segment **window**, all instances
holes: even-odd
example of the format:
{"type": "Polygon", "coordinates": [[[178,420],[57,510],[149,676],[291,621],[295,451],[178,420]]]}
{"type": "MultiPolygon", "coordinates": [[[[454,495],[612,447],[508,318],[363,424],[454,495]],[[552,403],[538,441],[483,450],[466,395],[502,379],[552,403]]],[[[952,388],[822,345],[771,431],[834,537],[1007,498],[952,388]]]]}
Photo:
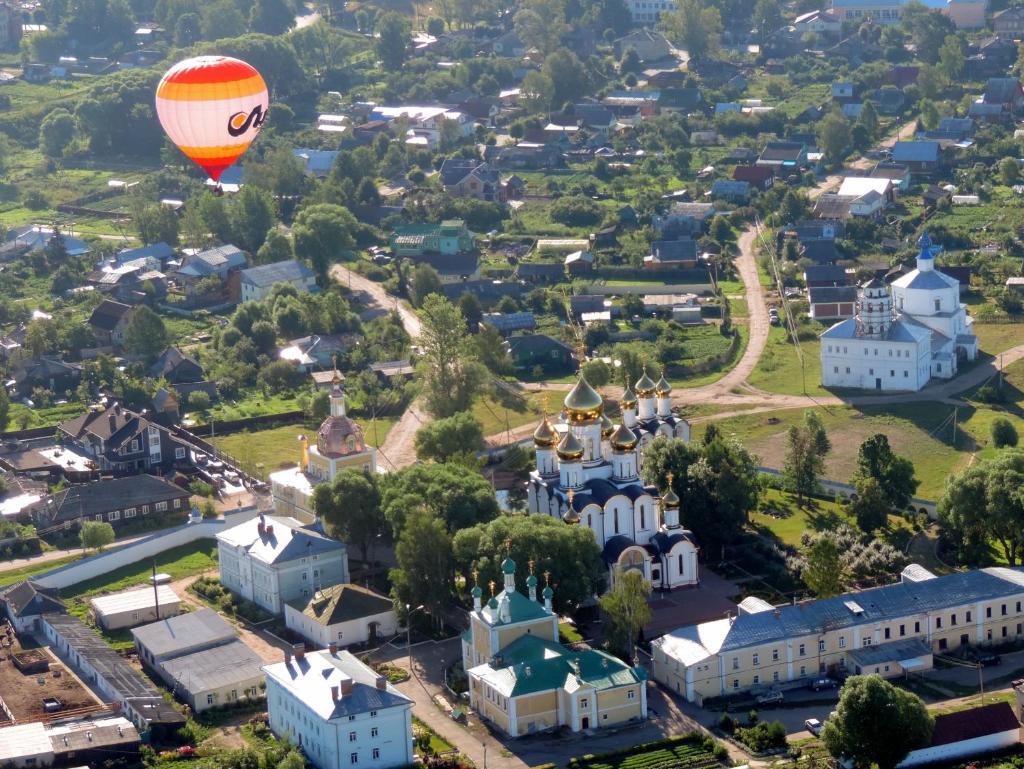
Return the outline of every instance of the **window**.
{"type": "Polygon", "coordinates": [[[184,447],[175,447],[175,459],[181,460],[185,459],[186,451],[184,447]]]}
{"type": "Polygon", "coordinates": [[[732,662],[732,669],[734,670],[738,670],[739,668],[739,658],[737,657],[733,657],[732,662]]]}
{"type": "Polygon", "coordinates": [[[1021,601],[1017,601],[1016,604],[1015,611],[1020,614],[1022,605],[1021,601]]]}
{"type": "Polygon", "coordinates": [[[886,627],[885,629],[884,627],[884,639],[889,640],[891,635],[891,633],[890,628],[886,627]]]}
{"type": "Polygon", "coordinates": [[[207,695],[207,703],[208,705],[212,705],[214,703],[215,699],[215,694],[211,693],[207,695]]]}
{"type": "Polygon", "coordinates": [[[834,373],[838,374],[839,372],[839,368],[840,367],[836,366],[834,368],[834,373]]]}
{"type": "Polygon", "coordinates": [[[141,508],[141,514],[146,515],[150,512],[149,505],[143,505],[141,508]]]}
{"type": "Polygon", "coordinates": [[[755,667],[759,665],[759,654],[755,652],[752,656],[752,663],[755,667]]]}
{"type": "Polygon", "coordinates": [[[941,629],[942,627],[942,618],[940,617],[936,617],[936,623],[935,625],[937,629],[941,629]]]}
{"type": "Polygon", "coordinates": [[[627,699],[631,699],[629,700],[635,699],[635,690],[631,689],[627,691],[627,699]]]}
{"type": "Polygon", "coordinates": [[[350,754],[350,764],[354,765],[358,763],[358,753],[354,752],[350,754]]]}
{"type": "Polygon", "coordinates": [[[992,616],[992,607],[986,607],[986,618],[991,618],[992,616]]]}
{"type": "Polygon", "coordinates": [[[139,449],[139,443],[138,439],[133,439],[131,443],[131,452],[137,452],[139,449]]]}
{"type": "Polygon", "coordinates": [[[614,518],[613,523],[614,529],[614,533],[617,534],[619,533],[619,517],[618,510],[614,510],[614,518]]]}
{"type": "Polygon", "coordinates": [[[779,650],[777,649],[773,649],[772,653],[772,657],[773,661],[778,661],[779,659],[779,650]]]}
{"type": "Polygon", "coordinates": [[[119,520],[120,516],[120,511],[112,511],[108,513],[108,520],[111,521],[119,520]]]}
{"type": "Polygon", "coordinates": [[[180,498],[173,500],[173,508],[176,509],[180,509],[182,501],[180,498]]]}
{"type": "Polygon", "coordinates": [[[378,712],[375,710],[374,710],[370,712],[370,717],[376,717],[378,712]]]}
{"type": "Polygon", "coordinates": [[[957,624],[957,616],[955,613],[951,614],[951,623],[950,621],[951,626],[956,626],[957,624]]]}
{"type": "Polygon", "coordinates": [[[1005,639],[1008,635],[1008,630],[1007,626],[1003,626],[1001,630],[1001,636],[1005,639]]]}
{"type": "Polygon", "coordinates": [[[350,742],[355,742],[357,739],[357,733],[354,731],[348,733],[349,741],[350,742]]]}
{"type": "Polygon", "coordinates": [[[1006,617],[1007,613],[1007,605],[1002,603],[1001,608],[1001,615],[1006,617]]]}
{"type": "Polygon", "coordinates": [[[760,678],[759,675],[754,675],[753,680],[753,685],[757,686],[760,682],[760,678]]]}
{"type": "Polygon", "coordinates": [[[819,639],[818,645],[819,651],[824,652],[826,647],[826,643],[824,639],[819,639]]]}
{"type": "Polygon", "coordinates": [[[862,647],[868,647],[872,645],[872,640],[870,637],[866,637],[862,639],[862,647]]]}
{"type": "Polygon", "coordinates": [[[895,377],[895,370],[890,370],[890,377],[895,377]]]}
{"type": "Polygon", "coordinates": [[[937,298],[937,299],[934,300],[934,307],[935,311],[940,311],[941,309],[941,300],[937,298]]]}
{"type": "Polygon", "coordinates": [[[739,683],[738,679],[733,679],[732,683],[732,687],[735,691],[739,689],[739,683]]]}
{"type": "Polygon", "coordinates": [[[589,700],[586,698],[581,698],[580,701],[580,709],[583,710],[587,709],[589,704],[589,700]]]}
{"type": "Polygon", "coordinates": [[[640,528],[641,530],[646,528],[646,520],[645,509],[642,504],[639,509],[640,515],[640,528]]]}
{"type": "Polygon", "coordinates": [[[966,617],[965,621],[968,623],[972,622],[972,613],[969,609],[966,613],[966,617]]]}
{"type": "Polygon", "coordinates": [[[778,671],[774,671],[773,674],[773,681],[778,682],[780,679],[780,675],[778,671]]]}
{"type": "Polygon", "coordinates": [[[914,630],[915,634],[921,633],[920,632],[920,623],[919,621],[915,621],[914,626],[914,630]]]}
{"type": "Polygon", "coordinates": [[[850,374],[850,367],[845,367],[845,372],[846,374],[850,374]]]}
{"type": "Polygon", "coordinates": [[[838,644],[839,648],[845,648],[845,636],[841,636],[840,635],[838,644]]]}
{"type": "Polygon", "coordinates": [[[799,656],[805,656],[806,654],[805,644],[800,644],[798,650],[799,656]]]}
{"type": "Polygon", "coordinates": [[[908,370],[904,370],[904,377],[907,378],[909,377],[909,372],[908,370]]]}
{"type": "Polygon", "coordinates": [[[308,579],[308,572],[303,572],[302,575],[302,581],[307,581],[308,579]]]}
{"type": "Polygon", "coordinates": [[[355,721],[356,717],[357,716],[351,715],[347,718],[350,722],[355,721]]]}
{"type": "Polygon", "coordinates": [[[874,372],[873,368],[870,368],[869,370],[869,374],[870,376],[874,376],[874,372]]]}
{"type": "Polygon", "coordinates": [[[125,509],[124,514],[124,518],[131,518],[136,516],[136,508],[135,507],[125,509]]]}
{"type": "Polygon", "coordinates": [[[378,748],[373,748],[372,751],[372,758],[375,760],[379,760],[380,756],[380,749],[378,748]]]}
{"type": "Polygon", "coordinates": [[[167,501],[163,501],[155,503],[154,508],[155,512],[163,512],[168,509],[168,505],[167,501]]]}

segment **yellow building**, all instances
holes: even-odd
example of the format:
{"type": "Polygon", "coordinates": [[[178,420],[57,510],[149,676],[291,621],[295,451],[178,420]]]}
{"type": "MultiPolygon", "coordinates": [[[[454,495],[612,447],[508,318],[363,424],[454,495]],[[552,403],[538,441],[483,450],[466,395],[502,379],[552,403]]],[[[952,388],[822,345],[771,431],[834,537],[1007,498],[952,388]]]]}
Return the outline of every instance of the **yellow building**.
{"type": "Polygon", "coordinates": [[[574,732],[640,721],[646,719],[646,671],[639,667],[632,668],[608,653],[590,650],[575,651],[558,643],[558,618],[552,607],[553,590],[548,585],[543,592],[543,606],[537,599],[537,578],[531,573],[526,581],[529,599],[515,589],[515,562],[509,557],[503,560],[504,590],[483,605],[481,587],[473,588],[474,609],[470,614],[470,628],[463,636],[463,662],[468,678],[471,705],[481,717],[513,737],[567,726],[574,732]]]}
{"type": "Polygon", "coordinates": [[[376,474],[376,449],[366,443],[362,428],[346,414],[345,400],[340,377],[336,372],[330,395],[330,414],[322,423],[317,432],[316,444],[310,447],[305,436],[299,436],[301,453],[299,466],[269,474],[275,514],[294,518],[304,523],[311,523],[316,517],[311,501],[315,485],[331,482],[342,470],[353,469],[376,474]]]}
{"type": "Polygon", "coordinates": [[[933,654],[951,651],[962,646],[1002,644],[1024,636],[1024,569],[996,567],[938,577],[917,564],[907,567],[896,584],[830,598],[777,607],[753,598],[740,603],[736,616],[683,627],[652,642],[652,676],[663,685],[700,705],[705,698],[802,686],[821,675],[836,671],[891,677],[932,668],[933,654]]]}

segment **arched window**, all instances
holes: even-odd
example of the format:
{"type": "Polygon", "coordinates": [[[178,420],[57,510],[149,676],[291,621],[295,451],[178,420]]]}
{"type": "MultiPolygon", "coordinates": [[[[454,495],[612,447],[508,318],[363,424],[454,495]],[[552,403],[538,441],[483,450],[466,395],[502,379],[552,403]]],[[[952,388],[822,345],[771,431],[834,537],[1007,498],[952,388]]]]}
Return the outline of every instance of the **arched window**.
{"type": "Polygon", "coordinates": [[[642,530],[646,528],[646,512],[645,508],[642,503],[639,508],[640,518],[640,529],[642,530]]]}
{"type": "Polygon", "coordinates": [[[619,514],[617,509],[615,509],[614,512],[613,529],[615,534],[619,534],[619,514]]]}

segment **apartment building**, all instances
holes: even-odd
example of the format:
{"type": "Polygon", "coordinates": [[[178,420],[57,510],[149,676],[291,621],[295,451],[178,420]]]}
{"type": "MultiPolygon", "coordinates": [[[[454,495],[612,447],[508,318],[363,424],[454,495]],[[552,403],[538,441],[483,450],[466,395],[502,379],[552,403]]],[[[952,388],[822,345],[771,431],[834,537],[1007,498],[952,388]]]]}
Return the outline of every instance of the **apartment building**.
{"type": "Polygon", "coordinates": [[[886,678],[931,669],[934,655],[966,645],[1000,644],[1024,636],[1024,568],[994,567],[940,577],[913,563],[895,584],[831,598],[775,607],[758,599],[748,599],[739,605],[735,616],[680,628],[652,642],[652,677],[690,701],[701,704],[705,698],[753,692],[775,686],[798,685],[827,672],[876,673],[886,678]]]}

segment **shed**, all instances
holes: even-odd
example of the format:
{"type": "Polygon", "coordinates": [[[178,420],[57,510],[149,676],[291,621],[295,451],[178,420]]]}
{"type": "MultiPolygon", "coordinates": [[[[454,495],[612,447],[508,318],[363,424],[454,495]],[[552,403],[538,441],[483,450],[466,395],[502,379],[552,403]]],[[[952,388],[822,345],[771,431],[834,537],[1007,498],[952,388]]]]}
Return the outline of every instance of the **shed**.
{"type": "Polygon", "coordinates": [[[144,587],[96,597],[90,600],[91,609],[97,623],[107,631],[133,627],[164,618],[178,615],[181,611],[180,599],[169,585],[159,585],[154,587],[144,587]]]}

